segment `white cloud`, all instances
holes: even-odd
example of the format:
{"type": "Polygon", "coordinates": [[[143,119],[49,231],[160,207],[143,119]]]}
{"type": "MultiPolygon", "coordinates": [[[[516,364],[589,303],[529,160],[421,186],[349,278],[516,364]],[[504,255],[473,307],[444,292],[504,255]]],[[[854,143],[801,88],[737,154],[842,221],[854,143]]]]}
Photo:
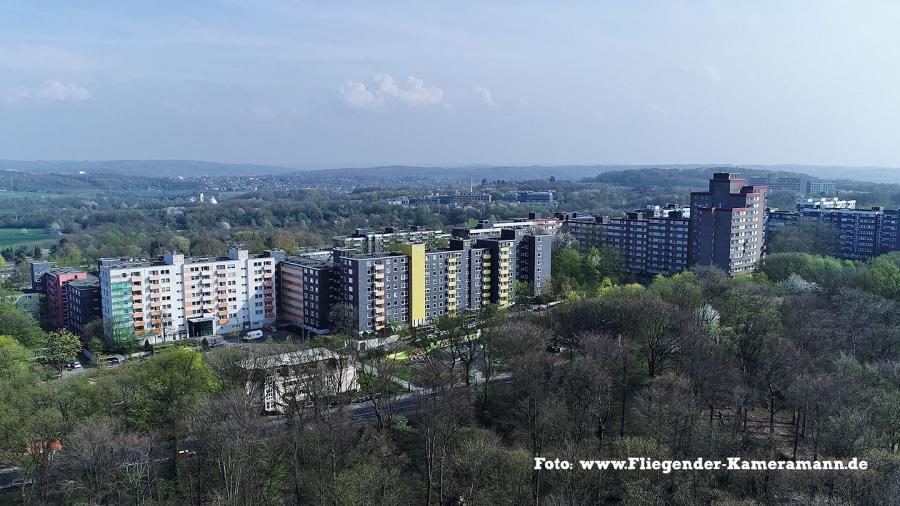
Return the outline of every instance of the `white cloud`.
{"type": "Polygon", "coordinates": [[[440,87],[426,85],[422,79],[413,76],[409,76],[404,86],[398,85],[390,74],[379,73],[373,76],[373,84],[371,88],[361,82],[349,81],[339,88],[339,95],[347,104],[353,107],[375,107],[390,103],[396,103],[417,106],[439,105],[443,102],[444,92],[440,87]]]}
{"type": "Polygon", "coordinates": [[[342,99],[349,105],[353,107],[365,107],[381,105],[384,101],[383,97],[377,95],[367,89],[366,85],[360,82],[349,81],[339,89],[339,93],[342,99]]]}
{"type": "Polygon", "coordinates": [[[14,90],[8,97],[8,101],[16,102],[25,101],[83,101],[92,100],[92,94],[85,88],[76,84],[69,84],[56,80],[50,80],[45,82],[40,87],[20,87],[14,90]]]}
{"type": "Polygon", "coordinates": [[[494,103],[493,96],[491,90],[477,85],[473,89],[474,93],[478,96],[480,100],[489,106],[494,107],[497,105],[495,101],[494,103]]]}

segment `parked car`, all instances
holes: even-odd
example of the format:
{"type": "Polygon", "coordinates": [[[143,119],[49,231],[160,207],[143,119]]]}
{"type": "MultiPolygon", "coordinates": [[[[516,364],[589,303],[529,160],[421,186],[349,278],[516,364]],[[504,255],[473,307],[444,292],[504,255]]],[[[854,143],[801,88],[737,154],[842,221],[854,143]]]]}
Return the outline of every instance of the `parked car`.
{"type": "Polygon", "coordinates": [[[242,339],[245,341],[250,341],[260,339],[263,337],[263,331],[261,330],[253,330],[244,335],[242,339]]]}
{"type": "Polygon", "coordinates": [[[118,365],[121,363],[121,359],[118,357],[107,357],[105,360],[108,365],[118,365]]]}
{"type": "Polygon", "coordinates": [[[222,340],[215,340],[209,344],[209,348],[216,348],[226,346],[226,343],[222,340]]]}

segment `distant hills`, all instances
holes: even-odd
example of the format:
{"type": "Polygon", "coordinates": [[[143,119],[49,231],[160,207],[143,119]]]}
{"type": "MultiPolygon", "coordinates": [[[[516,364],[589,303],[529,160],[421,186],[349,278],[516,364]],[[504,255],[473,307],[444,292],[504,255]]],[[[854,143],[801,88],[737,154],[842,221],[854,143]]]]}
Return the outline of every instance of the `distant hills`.
{"type": "Polygon", "coordinates": [[[615,171],[650,168],[677,169],[724,167],[735,170],[788,172],[809,174],[814,177],[855,180],[882,183],[900,183],[900,168],[803,165],[793,164],[765,165],[697,164],[597,165],[519,166],[494,166],[482,165],[460,166],[386,166],[351,168],[300,170],[290,167],[255,164],[241,164],[186,160],[116,160],[94,161],[28,161],[0,160],[0,169],[35,174],[79,175],[80,170],[90,175],[109,174],[154,178],[161,177],[245,176],[288,175],[306,180],[320,179],[416,179],[432,181],[459,182],[490,180],[522,180],[545,179],[552,176],[559,180],[580,180],[615,171]]]}
{"type": "Polygon", "coordinates": [[[146,177],[181,177],[192,178],[207,176],[235,176],[274,175],[294,172],[298,169],[277,166],[250,164],[239,164],[186,160],[115,160],[93,161],[30,161],[0,160],[0,170],[8,170],[38,174],[56,174],[77,175],[81,171],[91,174],[115,174],[146,177]]]}

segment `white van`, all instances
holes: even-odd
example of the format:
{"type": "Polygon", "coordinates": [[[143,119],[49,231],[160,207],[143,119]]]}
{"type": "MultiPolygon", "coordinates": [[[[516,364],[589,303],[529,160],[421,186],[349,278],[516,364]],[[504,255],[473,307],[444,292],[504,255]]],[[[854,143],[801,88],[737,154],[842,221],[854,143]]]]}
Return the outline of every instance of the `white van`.
{"type": "Polygon", "coordinates": [[[260,339],[263,337],[263,331],[261,330],[252,330],[254,331],[249,331],[243,338],[244,341],[250,341],[260,339]]]}

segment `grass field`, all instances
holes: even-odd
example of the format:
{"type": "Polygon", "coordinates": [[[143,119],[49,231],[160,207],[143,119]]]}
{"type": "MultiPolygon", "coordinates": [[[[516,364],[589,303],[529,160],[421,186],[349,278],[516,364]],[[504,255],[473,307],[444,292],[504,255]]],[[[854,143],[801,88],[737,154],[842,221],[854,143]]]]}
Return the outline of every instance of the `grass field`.
{"type": "Polygon", "coordinates": [[[28,233],[22,233],[23,229],[13,228],[0,228],[0,248],[4,248],[10,246],[22,243],[28,243],[46,240],[51,238],[51,234],[44,229],[24,229],[28,233]]]}

